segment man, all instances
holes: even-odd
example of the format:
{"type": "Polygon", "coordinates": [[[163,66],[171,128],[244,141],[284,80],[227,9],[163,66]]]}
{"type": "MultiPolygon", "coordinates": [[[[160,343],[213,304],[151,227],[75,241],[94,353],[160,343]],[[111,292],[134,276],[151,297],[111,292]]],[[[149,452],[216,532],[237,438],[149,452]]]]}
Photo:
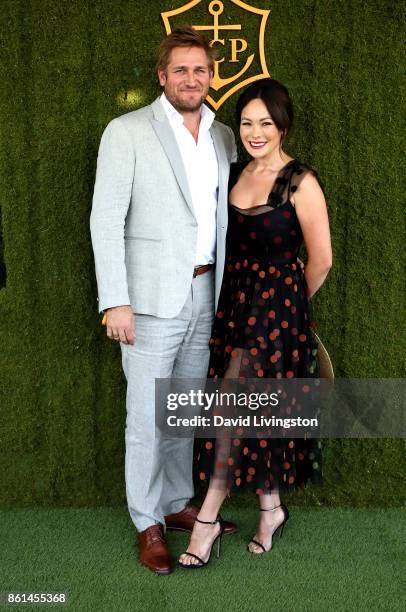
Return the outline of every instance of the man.
{"type": "MultiPolygon", "coordinates": [[[[110,121],[101,139],[91,218],[91,228],[99,296],[99,308],[106,313],[107,336],[121,343],[123,368],[127,379],[126,462],[126,491],[130,515],[139,533],[140,561],[156,573],[166,574],[172,570],[163,527],[191,531],[199,510],[188,503],[193,494],[192,473],[193,440],[189,439],[162,439],[155,431],[155,378],[202,378],[206,376],[209,356],[208,343],[222,279],[227,219],[227,187],[230,162],[236,159],[235,140],[231,129],[216,121],[211,110],[203,104],[212,81],[214,61],[213,51],[206,40],[192,28],[186,27],[175,31],[164,40],[159,50],[158,75],[163,94],[150,105],[110,121]]],[[[235,531],[235,525],[227,523],[226,533],[235,531]]]]}

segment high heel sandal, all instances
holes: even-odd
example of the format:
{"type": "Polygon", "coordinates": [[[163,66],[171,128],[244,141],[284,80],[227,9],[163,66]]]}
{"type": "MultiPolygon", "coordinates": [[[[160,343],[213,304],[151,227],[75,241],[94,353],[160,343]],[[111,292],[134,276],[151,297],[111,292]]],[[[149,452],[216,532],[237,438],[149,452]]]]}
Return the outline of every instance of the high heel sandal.
{"type": "Polygon", "coordinates": [[[202,524],[209,524],[214,525],[218,523],[220,524],[220,532],[213,541],[209,552],[209,556],[206,562],[202,559],[193,553],[187,552],[182,553],[190,556],[197,560],[200,564],[184,564],[179,559],[178,563],[182,568],[191,569],[197,569],[201,568],[205,566],[209,563],[211,556],[212,549],[217,541],[217,558],[219,558],[221,553],[221,543],[222,537],[224,530],[223,520],[220,515],[215,521],[203,521],[197,518],[195,520],[202,524]]]}
{"type": "MultiPolygon", "coordinates": [[[[280,507],[282,508],[284,515],[284,519],[280,525],[272,532],[271,537],[273,540],[273,536],[279,531],[279,538],[283,537],[282,536],[284,527],[286,523],[289,518],[289,512],[287,508],[283,503],[273,508],[267,509],[260,509],[261,512],[269,511],[273,511],[280,507]]],[[[249,550],[249,544],[252,543],[262,548],[263,552],[268,552],[272,550],[272,546],[268,551],[265,546],[255,539],[251,539],[247,547],[248,551],[253,552],[249,550]]],[[[252,554],[258,554],[257,552],[252,554]]],[[[263,553],[258,553],[261,554],[263,553]]]]}

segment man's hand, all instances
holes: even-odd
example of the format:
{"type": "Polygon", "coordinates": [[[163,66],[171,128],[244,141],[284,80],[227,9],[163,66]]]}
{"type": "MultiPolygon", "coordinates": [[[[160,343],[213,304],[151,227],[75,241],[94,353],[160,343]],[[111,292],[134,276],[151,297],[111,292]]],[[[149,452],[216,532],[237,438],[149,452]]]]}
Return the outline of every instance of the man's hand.
{"type": "Polygon", "coordinates": [[[133,345],[135,341],[135,317],[130,304],[125,306],[120,306],[108,309],[106,312],[106,316],[107,336],[111,339],[120,341],[124,343],[133,345]]]}
{"type": "Polygon", "coordinates": [[[302,271],[303,272],[305,268],[305,265],[303,261],[298,257],[297,260],[302,271]]]}

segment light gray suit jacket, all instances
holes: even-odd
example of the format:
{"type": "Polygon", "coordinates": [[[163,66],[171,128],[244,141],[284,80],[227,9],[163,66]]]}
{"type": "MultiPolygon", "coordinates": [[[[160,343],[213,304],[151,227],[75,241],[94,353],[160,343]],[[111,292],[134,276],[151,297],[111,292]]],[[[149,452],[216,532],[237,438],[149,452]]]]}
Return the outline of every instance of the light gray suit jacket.
{"type": "MultiPolygon", "coordinates": [[[[152,104],[114,119],[107,125],[100,144],[91,218],[91,232],[95,261],[100,311],[116,306],[131,304],[134,312],[168,318],[176,316],[184,305],[190,288],[195,264],[197,233],[197,224],[182,158],[174,135],[159,97],[152,104]]],[[[219,179],[217,218],[216,290],[215,295],[217,305],[224,267],[227,220],[227,194],[230,163],[237,158],[233,130],[215,120],[210,131],[218,159],[219,179]]]]}

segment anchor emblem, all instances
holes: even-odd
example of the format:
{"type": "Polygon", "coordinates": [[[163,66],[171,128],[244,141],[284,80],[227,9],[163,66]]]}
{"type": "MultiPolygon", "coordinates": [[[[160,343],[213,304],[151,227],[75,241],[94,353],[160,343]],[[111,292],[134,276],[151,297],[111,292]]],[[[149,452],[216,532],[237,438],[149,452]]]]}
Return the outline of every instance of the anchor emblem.
{"type": "MultiPolygon", "coordinates": [[[[227,24],[220,21],[225,9],[223,0],[211,0],[208,5],[208,12],[213,18],[213,23],[209,25],[193,24],[193,16],[189,19],[194,29],[205,32],[211,32],[210,44],[222,46],[226,52],[229,48],[229,59],[227,60],[223,57],[215,62],[213,79],[211,89],[215,92],[219,92],[219,96],[208,95],[207,100],[216,111],[225,101],[238,90],[252,82],[270,76],[266,63],[264,43],[265,43],[265,30],[270,11],[254,7],[241,0],[229,0],[235,5],[244,11],[260,16],[258,40],[251,43],[241,36],[242,30],[242,24],[227,24]],[[257,49],[246,58],[244,64],[236,73],[229,77],[221,76],[221,67],[224,63],[235,64],[240,64],[241,60],[239,56],[252,48],[257,49]],[[262,72],[252,75],[249,71],[256,57],[262,72]]],[[[180,8],[161,13],[167,35],[172,31],[170,19],[190,11],[205,0],[192,0],[180,8]]]]}

